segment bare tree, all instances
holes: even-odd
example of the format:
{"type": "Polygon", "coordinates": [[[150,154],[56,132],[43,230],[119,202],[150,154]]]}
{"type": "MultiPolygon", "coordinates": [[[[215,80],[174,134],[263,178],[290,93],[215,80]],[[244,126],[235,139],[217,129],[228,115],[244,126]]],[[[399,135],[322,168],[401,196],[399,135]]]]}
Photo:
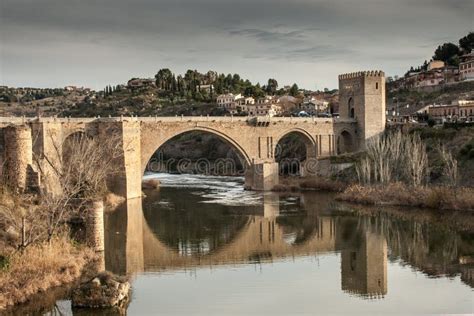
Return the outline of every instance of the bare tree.
{"type": "Polygon", "coordinates": [[[403,181],[410,185],[417,186],[421,185],[426,179],[428,168],[428,157],[426,151],[426,147],[418,135],[404,135],[400,132],[391,133],[371,139],[368,143],[365,157],[356,165],[356,171],[360,184],[368,184],[379,183],[385,185],[394,181],[403,181]]]}
{"type": "Polygon", "coordinates": [[[29,245],[41,239],[43,234],[46,230],[46,222],[41,217],[43,213],[38,212],[38,207],[31,196],[14,194],[9,191],[5,185],[0,190],[0,228],[5,234],[2,238],[9,240],[9,244],[19,250],[26,248],[29,245]]]}
{"type": "Polygon", "coordinates": [[[52,237],[67,227],[66,223],[73,215],[80,215],[86,204],[92,201],[103,198],[107,190],[106,179],[118,171],[114,167],[113,160],[121,158],[123,151],[123,143],[118,139],[112,136],[105,140],[98,141],[84,134],[80,134],[58,142],[51,136],[50,140],[53,145],[54,150],[43,156],[34,155],[34,159],[42,180],[40,188],[40,194],[36,196],[15,196],[3,191],[0,200],[0,227],[8,228],[20,236],[18,248],[23,248],[36,241],[51,241],[52,237]]]}
{"type": "Polygon", "coordinates": [[[458,163],[456,159],[452,154],[446,147],[445,145],[438,145],[438,148],[437,148],[443,163],[443,174],[446,180],[448,185],[454,188],[456,188],[458,184],[459,180],[458,163]]]}
{"type": "Polygon", "coordinates": [[[408,181],[414,186],[419,186],[423,184],[427,176],[428,172],[428,156],[426,150],[426,145],[422,141],[419,135],[415,134],[416,135],[407,136],[404,141],[404,154],[405,158],[403,159],[407,176],[408,181]]]}
{"type": "Polygon", "coordinates": [[[37,164],[40,168],[40,173],[47,183],[41,187],[42,204],[47,215],[48,223],[47,240],[49,241],[56,232],[59,226],[70,216],[78,213],[86,203],[97,199],[101,199],[107,191],[106,178],[115,172],[113,161],[122,155],[122,144],[119,139],[112,136],[105,140],[101,139],[100,144],[97,139],[89,137],[81,132],[67,138],[58,144],[51,138],[54,149],[54,152],[43,157],[46,164],[41,164],[40,160],[36,157],[37,164]]]}

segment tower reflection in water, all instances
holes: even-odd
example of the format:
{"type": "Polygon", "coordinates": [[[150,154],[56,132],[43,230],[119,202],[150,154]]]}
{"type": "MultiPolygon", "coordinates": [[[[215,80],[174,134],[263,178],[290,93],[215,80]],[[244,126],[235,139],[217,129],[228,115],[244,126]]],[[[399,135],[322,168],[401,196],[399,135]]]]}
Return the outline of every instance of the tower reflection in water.
{"type": "Polygon", "coordinates": [[[331,211],[332,196],[318,196],[316,201],[312,196],[305,196],[289,200],[274,194],[265,194],[262,205],[233,207],[212,203],[204,203],[200,197],[190,194],[183,198],[182,192],[171,188],[165,188],[161,190],[166,199],[161,199],[159,192],[150,193],[143,203],[141,199],[130,199],[117,210],[106,215],[105,258],[106,269],[120,275],[131,275],[142,272],[155,272],[188,269],[199,267],[243,263],[260,263],[280,260],[287,257],[310,256],[327,253],[340,252],[341,264],[341,287],[343,291],[365,297],[381,297],[387,293],[387,242],[381,230],[374,224],[372,219],[359,217],[346,213],[331,211]]]}

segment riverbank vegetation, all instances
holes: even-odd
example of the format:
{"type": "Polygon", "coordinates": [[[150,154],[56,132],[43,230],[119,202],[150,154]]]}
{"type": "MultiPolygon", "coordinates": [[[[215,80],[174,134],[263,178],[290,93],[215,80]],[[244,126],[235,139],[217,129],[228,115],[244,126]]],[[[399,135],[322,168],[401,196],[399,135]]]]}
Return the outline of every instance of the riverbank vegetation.
{"type": "Polygon", "coordinates": [[[390,205],[405,206],[422,207],[443,210],[451,210],[474,211],[474,189],[470,188],[454,188],[443,186],[408,186],[401,182],[397,182],[384,185],[374,185],[370,186],[357,184],[351,185],[341,193],[336,196],[338,200],[370,205],[390,205]]]}
{"type": "Polygon", "coordinates": [[[457,129],[451,128],[431,128],[425,127],[403,132],[399,131],[388,131],[383,135],[370,140],[365,151],[338,156],[330,157],[329,160],[332,165],[347,165],[339,171],[327,177],[319,176],[293,177],[280,177],[280,184],[274,187],[273,191],[280,192],[291,192],[307,190],[317,190],[337,192],[337,200],[370,205],[394,205],[430,208],[444,210],[455,210],[474,211],[474,128],[470,127],[457,129]]]}
{"type": "Polygon", "coordinates": [[[66,236],[58,236],[51,239],[51,243],[36,243],[21,252],[12,252],[2,255],[2,266],[0,272],[0,310],[12,305],[25,302],[33,295],[39,292],[43,292],[49,289],[76,281],[84,271],[86,264],[96,259],[95,254],[90,248],[73,242],[66,236]]]}
{"type": "Polygon", "coordinates": [[[348,187],[348,183],[342,181],[320,177],[284,177],[280,179],[280,184],[273,187],[272,192],[291,192],[311,190],[323,191],[338,192],[342,192],[348,187]]]}
{"type": "MultiPolygon", "coordinates": [[[[439,138],[435,141],[416,131],[406,134],[399,132],[389,132],[382,136],[370,140],[362,158],[355,163],[355,171],[358,179],[339,195],[338,199],[345,201],[367,204],[385,204],[424,207],[454,210],[474,210],[474,188],[467,186],[462,186],[460,182],[461,179],[459,165],[469,165],[469,161],[463,160],[462,150],[456,153],[454,148],[443,142],[439,138]]],[[[472,133],[471,138],[466,145],[467,147],[472,140],[472,133]]]]}
{"type": "Polygon", "coordinates": [[[87,263],[95,258],[94,251],[85,244],[84,230],[91,201],[103,199],[107,192],[106,175],[113,173],[111,160],[119,157],[120,151],[113,140],[105,144],[100,144],[83,134],[77,134],[60,144],[54,144],[57,151],[42,159],[34,157],[43,182],[39,192],[20,192],[6,183],[0,187],[0,281],[2,285],[0,292],[0,311],[8,306],[27,301],[29,296],[47,289],[74,281],[82,274],[87,263]]]}

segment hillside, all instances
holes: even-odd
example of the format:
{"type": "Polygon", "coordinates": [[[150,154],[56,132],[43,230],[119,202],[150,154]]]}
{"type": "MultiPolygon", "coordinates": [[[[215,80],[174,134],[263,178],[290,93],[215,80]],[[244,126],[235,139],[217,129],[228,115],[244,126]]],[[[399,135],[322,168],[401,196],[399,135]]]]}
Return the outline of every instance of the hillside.
{"type": "Polygon", "coordinates": [[[412,113],[426,105],[435,104],[450,104],[454,101],[461,100],[474,100],[474,81],[463,82],[453,85],[448,85],[441,87],[438,91],[427,92],[419,91],[415,89],[402,89],[394,91],[390,89],[390,83],[387,84],[387,109],[395,108],[398,102],[401,114],[405,112],[412,113]],[[406,106],[407,104],[411,105],[407,110],[406,106]]]}

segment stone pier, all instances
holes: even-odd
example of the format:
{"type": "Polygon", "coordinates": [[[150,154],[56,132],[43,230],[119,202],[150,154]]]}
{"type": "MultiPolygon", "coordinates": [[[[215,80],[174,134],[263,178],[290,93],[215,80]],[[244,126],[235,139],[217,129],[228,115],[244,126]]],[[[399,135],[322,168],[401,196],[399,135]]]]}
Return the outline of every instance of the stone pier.
{"type": "Polygon", "coordinates": [[[262,191],[270,191],[273,187],[279,183],[279,164],[275,162],[263,162],[261,163],[254,163],[250,165],[246,171],[245,178],[245,188],[249,190],[262,191]]]}
{"type": "Polygon", "coordinates": [[[13,188],[21,192],[26,190],[28,186],[28,169],[31,168],[33,162],[32,143],[32,137],[30,128],[24,124],[19,126],[10,126],[4,129],[5,157],[5,165],[3,169],[6,182],[13,188]]]}
{"type": "Polygon", "coordinates": [[[104,205],[102,200],[99,200],[88,203],[90,204],[86,206],[86,213],[87,211],[86,220],[86,241],[87,245],[96,251],[104,251],[104,205]]]}

